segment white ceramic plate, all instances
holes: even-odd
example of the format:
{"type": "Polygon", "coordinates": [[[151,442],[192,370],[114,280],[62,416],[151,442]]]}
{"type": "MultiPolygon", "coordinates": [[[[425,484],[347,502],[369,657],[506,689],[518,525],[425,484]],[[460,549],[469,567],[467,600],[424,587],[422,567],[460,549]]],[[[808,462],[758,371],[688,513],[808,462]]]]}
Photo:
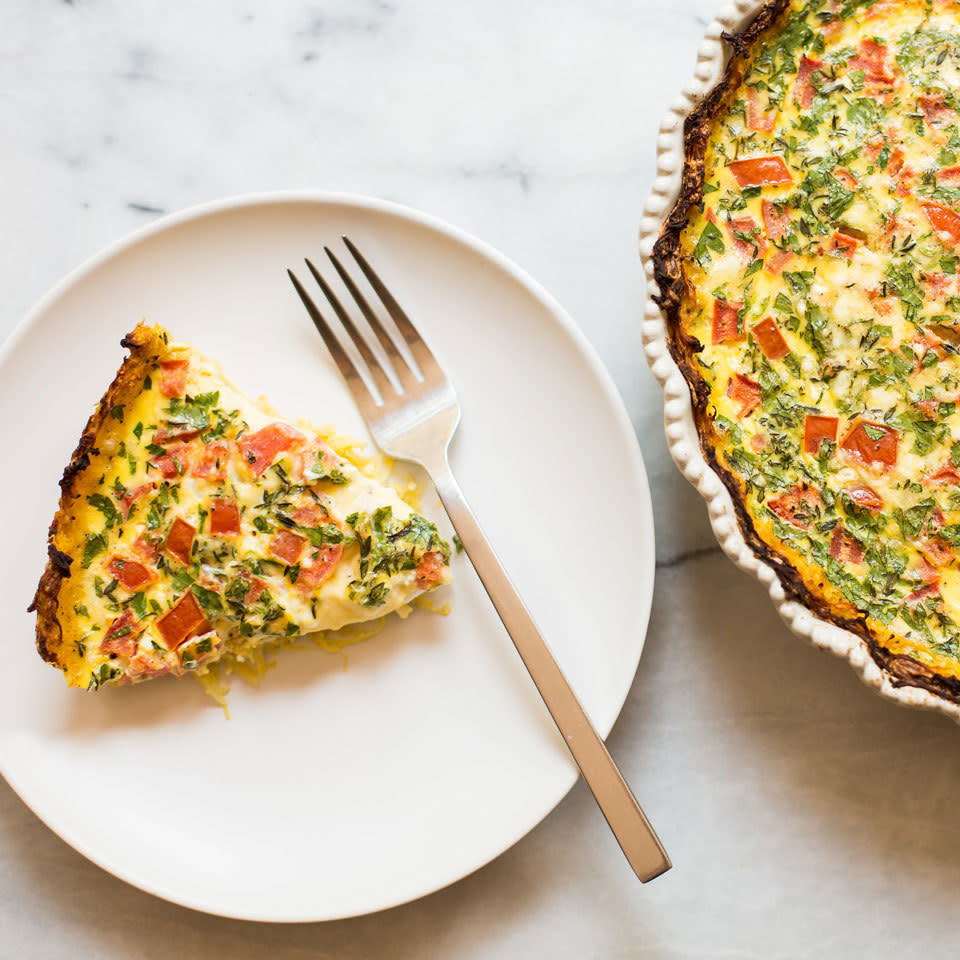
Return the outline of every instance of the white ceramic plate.
{"type": "Polygon", "coordinates": [[[736,0],[735,4],[725,6],[710,24],[699,48],[694,74],[661,123],[657,146],[657,176],[646,205],[640,231],[640,249],[646,271],[647,293],[643,333],[647,361],[664,390],[666,435],[669,449],[677,465],[706,501],[712,528],[723,550],[740,567],[756,576],[768,589],[777,610],[790,629],[813,644],[848,660],[860,677],[883,696],[902,705],[938,710],[960,723],[960,706],[918,687],[895,684],[873,659],[865,642],[860,636],[817,617],[807,606],[788,599],[773,568],[758,557],[743,538],[729,492],[703,456],[693,416],[688,387],[667,346],[665,322],[654,296],[659,295],[652,264],[653,247],[679,195],[684,157],[683,129],[686,117],[720,80],[729,58],[729,48],[721,38],[724,33],[735,34],[743,30],[765,5],[766,0],[736,0]]]}
{"type": "MultiPolygon", "coordinates": [[[[191,908],[250,920],[305,921],[338,918],[392,906],[447,885],[501,853],[538,823],[572,787],[576,770],[466,558],[455,561],[448,618],[419,611],[342,657],[315,650],[283,652],[258,691],[235,681],[229,722],[191,679],[89,693],[71,689],[33,650],[33,617],[25,612],[45,560],[45,534],[59,495],[56,483],[89,413],[122,359],[119,338],[144,315],[221,361],[228,375],[253,397],[263,393],[281,410],[365,436],[360,418],[283,272],[347,233],[357,242],[422,330],[450,373],[462,400],[463,422],[451,452],[455,473],[598,729],[608,733],[631,685],[644,641],[654,573],[653,527],[647,482],[634,433],[611,381],[582,335],[550,296],[494,250],[435,220],[387,203],[335,195],[275,195],[227,201],[160,220],[79,269],[42,300],[0,352],[0,445],[8,467],[0,473],[5,549],[0,552],[0,770],[26,803],[60,836],[96,863],[138,887],[191,908]]],[[[431,491],[423,510],[435,518],[443,514],[431,491]]]]}

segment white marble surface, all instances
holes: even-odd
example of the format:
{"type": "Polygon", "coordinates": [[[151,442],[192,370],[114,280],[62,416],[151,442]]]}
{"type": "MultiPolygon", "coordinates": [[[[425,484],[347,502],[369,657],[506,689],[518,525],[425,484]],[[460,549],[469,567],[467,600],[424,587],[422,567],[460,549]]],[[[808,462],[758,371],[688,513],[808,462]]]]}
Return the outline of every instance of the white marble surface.
{"type": "Polygon", "coordinates": [[[530,836],[486,868],[439,894],[383,914],[330,924],[278,927],[208,918],[154,899],[101,872],[51,834],[0,781],[0,956],[55,958],[307,958],[627,958],[953,956],[960,851],[958,731],[948,720],[892,707],[862,686],[844,664],[810,650],[781,626],[761,588],[718,555],[700,502],[665,454],[658,389],[642,362],[639,329],[642,275],[635,253],[636,226],[652,174],[658,118],[689,73],[714,0],[488,0],[482,4],[423,0],[207,0],[185,5],[146,0],[6,0],[0,43],[0,127],[8,132],[0,160],[4,230],[0,268],[0,338],[56,279],[104,245],[159,214],[232,193],[304,187],[366,192],[420,207],[497,245],[545,284],[572,313],[611,370],[637,428],[654,491],[660,566],[648,643],[635,686],[610,743],[675,860],[674,871],[645,888],[633,881],[582,784],[530,836]]]}

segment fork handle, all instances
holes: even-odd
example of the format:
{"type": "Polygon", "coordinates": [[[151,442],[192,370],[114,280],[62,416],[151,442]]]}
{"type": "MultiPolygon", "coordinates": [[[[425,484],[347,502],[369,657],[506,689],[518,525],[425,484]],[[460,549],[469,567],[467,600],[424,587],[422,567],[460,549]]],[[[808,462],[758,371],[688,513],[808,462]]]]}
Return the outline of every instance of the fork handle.
{"type": "Polygon", "coordinates": [[[482,531],[450,471],[446,470],[433,478],[437,491],[458,536],[496,610],[629,863],[641,882],[648,882],[669,869],[671,862],[656,834],[586,714],[535,624],[529,612],[482,531]]]}

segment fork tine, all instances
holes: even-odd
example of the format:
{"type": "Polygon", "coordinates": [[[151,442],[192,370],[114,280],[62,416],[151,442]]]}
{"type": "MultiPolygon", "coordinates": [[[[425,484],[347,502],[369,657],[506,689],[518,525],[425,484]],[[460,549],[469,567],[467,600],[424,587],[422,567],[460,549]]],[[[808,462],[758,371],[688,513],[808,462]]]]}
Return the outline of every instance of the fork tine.
{"type": "Polygon", "coordinates": [[[397,326],[423,373],[442,374],[442,370],[431,351],[413,324],[382,281],[353,243],[347,236],[342,236],[343,241],[397,326]]]}
{"type": "Polygon", "coordinates": [[[378,405],[377,400],[370,391],[360,374],[341,345],[337,337],[297,277],[291,270],[287,269],[288,276],[333,358],[364,416],[371,407],[378,405]]]}
{"type": "Polygon", "coordinates": [[[334,292],[308,257],[305,261],[311,273],[357,348],[373,379],[382,397],[386,398],[388,389],[394,393],[397,392],[380,363],[342,305],[334,292]]]}
{"type": "Polygon", "coordinates": [[[328,257],[384,349],[402,383],[408,388],[412,387],[416,381],[415,371],[411,371],[408,363],[385,328],[352,278],[329,247],[323,247],[328,257]]]}

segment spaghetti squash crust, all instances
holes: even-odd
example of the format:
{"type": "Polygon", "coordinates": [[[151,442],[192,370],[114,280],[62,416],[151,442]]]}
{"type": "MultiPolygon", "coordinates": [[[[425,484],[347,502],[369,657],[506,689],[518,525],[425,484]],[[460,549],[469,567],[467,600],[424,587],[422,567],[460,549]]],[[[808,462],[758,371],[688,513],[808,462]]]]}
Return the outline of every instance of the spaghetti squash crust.
{"type": "Polygon", "coordinates": [[[141,391],[144,378],[152,365],[168,356],[169,347],[159,330],[142,322],[119,342],[129,352],[87,423],[59,483],[61,491],[58,509],[48,531],[48,562],[29,610],[37,613],[36,644],[40,657],[67,673],[72,662],[69,645],[59,614],[59,598],[64,580],[68,579],[82,551],[82,546],[68,532],[74,518],[74,508],[89,491],[89,479],[101,456],[100,446],[116,432],[117,421],[111,419],[111,411],[132,401],[141,391]]]}

